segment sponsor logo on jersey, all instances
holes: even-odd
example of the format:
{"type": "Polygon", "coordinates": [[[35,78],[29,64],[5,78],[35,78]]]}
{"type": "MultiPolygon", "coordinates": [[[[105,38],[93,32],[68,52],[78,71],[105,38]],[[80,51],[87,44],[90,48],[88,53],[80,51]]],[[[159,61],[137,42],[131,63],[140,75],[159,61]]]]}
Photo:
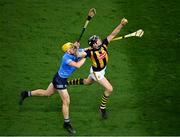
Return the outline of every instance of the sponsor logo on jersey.
{"type": "Polygon", "coordinates": [[[104,57],[105,59],[105,57],[107,54],[108,53],[104,52],[96,58],[98,58],[98,60],[102,60],[104,57]]]}

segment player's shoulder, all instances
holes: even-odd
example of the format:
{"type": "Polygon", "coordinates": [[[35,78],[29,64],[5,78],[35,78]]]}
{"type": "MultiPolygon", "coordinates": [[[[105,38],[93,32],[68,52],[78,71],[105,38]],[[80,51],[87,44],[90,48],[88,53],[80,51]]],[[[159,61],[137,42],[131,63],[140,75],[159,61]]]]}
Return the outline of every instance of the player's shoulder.
{"type": "Polygon", "coordinates": [[[73,55],[66,53],[63,55],[63,59],[69,59],[75,57],[73,55]]]}
{"type": "Polygon", "coordinates": [[[102,44],[104,45],[108,45],[109,43],[108,39],[106,38],[102,40],[102,44]]]}
{"type": "Polygon", "coordinates": [[[67,53],[66,52],[63,56],[63,58],[69,57],[69,54],[67,53]]]}
{"type": "Polygon", "coordinates": [[[67,53],[66,52],[63,56],[62,60],[63,64],[68,64],[72,61],[75,61],[76,59],[77,58],[73,55],[67,53]]]}

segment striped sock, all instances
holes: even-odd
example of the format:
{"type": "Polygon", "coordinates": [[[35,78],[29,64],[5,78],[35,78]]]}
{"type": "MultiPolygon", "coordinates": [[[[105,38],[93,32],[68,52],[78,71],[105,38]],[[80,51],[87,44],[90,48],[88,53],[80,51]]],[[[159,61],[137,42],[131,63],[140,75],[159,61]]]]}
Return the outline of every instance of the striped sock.
{"type": "Polygon", "coordinates": [[[31,93],[31,91],[28,91],[28,97],[32,96],[31,93]]]}
{"type": "Polygon", "coordinates": [[[77,79],[69,80],[67,81],[67,85],[83,85],[84,84],[83,81],[84,79],[79,78],[77,79]]]}
{"type": "Polygon", "coordinates": [[[108,100],[108,96],[107,96],[103,94],[101,101],[100,108],[102,109],[106,109],[106,105],[108,100]]]}
{"type": "Polygon", "coordinates": [[[64,119],[64,123],[70,123],[70,119],[68,118],[69,119],[64,119]]]}

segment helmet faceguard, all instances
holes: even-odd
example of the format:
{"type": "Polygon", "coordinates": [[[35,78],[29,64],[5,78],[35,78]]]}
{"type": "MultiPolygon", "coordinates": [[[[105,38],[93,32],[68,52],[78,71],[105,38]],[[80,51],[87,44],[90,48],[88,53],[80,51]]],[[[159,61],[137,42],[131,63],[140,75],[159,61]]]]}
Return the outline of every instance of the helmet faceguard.
{"type": "Polygon", "coordinates": [[[92,47],[94,43],[96,43],[99,38],[99,36],[94,35],[90,37],[88,41],[89,46],[91,46],[92,47]]]}

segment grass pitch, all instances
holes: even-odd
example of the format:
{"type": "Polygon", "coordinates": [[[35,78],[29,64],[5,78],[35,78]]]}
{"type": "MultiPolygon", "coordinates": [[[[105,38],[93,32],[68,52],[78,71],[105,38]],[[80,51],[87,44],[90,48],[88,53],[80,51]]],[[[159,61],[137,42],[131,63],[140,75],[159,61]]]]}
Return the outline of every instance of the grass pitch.
{"type": "MultiPolygon", "coordinates": [[[[141,28],[146,32],[141,39],[133,38],[112,42],[109,49],[110,59],[107,69],[106,75],[114,87],[114,91],[108,102],[109,119],[105,121],[101,121],[99,116],[98,109],[103,89],[96,84],[90,86],[77,87],[79,86],[69,87],[69,91],[71,98],[70,115],[73,126],[77,131],[77,135],[146,135],[144,136],[153,135],[157,136],[164,135],[180,135],[180,120],[179,116],[180,110],[180,54],[180,43],[179,39],[180,33],[179,10],[180,2],[177,0],[168,1],[146,0],[148,1],[140,0],[136,1],[132,0],[113,0],[109,1],[97,0],[86,0],[82,1],[60,0],[0,0],[0,135],[67,135],[62,126],[63,120],[61,110],[61,103],[59,95],[56,94],[49,98],[41,98],[36,97],[27,99],[22,107],[18,107],[18,101],[19,93],[25,89],[31,90],[39,88],[46,88],[51,81],[61,62],[62,53],[58,47],[68,41],[75,41],[78,37],[85,20],[88,10],[93,7],[97,9],[97,14],[90,23],[81,42],[81,47],[87,47],[87,40],[91,35],[96,34],[104,38],[118,25],[122,17],[126,17],[129,21],[128,25],[123,28],[119,35],[123,35],[134,31],[141,28]]],[[[72,76],[72,78],[81,77],[87,77],[89,73],[90,61],[87,61],[85,65],[72,76]]]]}

